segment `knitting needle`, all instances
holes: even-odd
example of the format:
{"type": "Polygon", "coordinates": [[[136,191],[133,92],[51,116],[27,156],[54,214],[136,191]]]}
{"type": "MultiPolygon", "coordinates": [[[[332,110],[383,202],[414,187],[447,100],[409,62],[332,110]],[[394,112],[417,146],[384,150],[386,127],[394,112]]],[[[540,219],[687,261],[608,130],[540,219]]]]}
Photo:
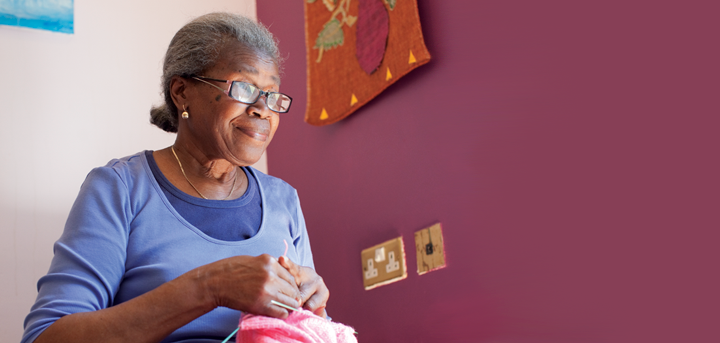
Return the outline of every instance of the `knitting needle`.
{"type": "Polygon", "coordinates": [[[236,334],[239,330],[239,327],[235,329],[226,339],[221,342],[224,343],[225,343],[229,341],[232,336],[236,334]]]}
{"type": "MultiPolygon", "coordinates": [[[[276,301],[275,300],[271,300],[271,303],[278,306],[291,310],[296,311],[300,311],[297,309],[292,307],[276,301]]],[[[222,342],[222,343],[226,343],[239,329],[239,327],[238,327],[223,341],[222,342]]]]}
{"type": "MultiPolygon", "coordinates": [[[[299,311],[299,310],[292,307],[276,301],[275,300],[271,300],[271,303],[278,306],[291,310],[295,311],[299,311]]],[[[226,343],[239,329],[239,327],[235,329],[222,343],[226,343]]]]}
{"type": "Polygon", "coordinates": [[[284,304],[276,301],[275,300],[271,300],[271,303],[278,306],[291,310],[296,311],[300,311],[300,310],[284,304]]]}

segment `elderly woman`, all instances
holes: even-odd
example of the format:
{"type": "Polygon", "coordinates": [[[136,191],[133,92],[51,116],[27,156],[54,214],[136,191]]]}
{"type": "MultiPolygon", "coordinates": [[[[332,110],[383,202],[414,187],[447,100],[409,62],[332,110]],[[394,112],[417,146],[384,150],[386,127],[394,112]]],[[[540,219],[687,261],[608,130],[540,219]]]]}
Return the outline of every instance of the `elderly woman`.
{"type": "Polygon", "coordinates": [[[283,181],[249,168],[263,155],[279,124],[279,116],[289,110],[292,98],[279,92],[279,53],[272,35],[262,26],[246,18],[221,12],[198,17],[178,31],[167,50],[163,72],[164,105],[151,110],[151,122],[164,130],[178,133],[174,145],[160,151],[147,151],[109,162],[106,166],[94,169],[88,176],[71,211],[64,232],[54,247],[55,253],[49,272],[38,282],[39,297],[25,321],[24,342],[213,342],[222,340],[237,327],[240,311],[282,318],[289,312],[271,301],[304,308],[323,316],[329,293],[321,278],[315,273],[306,228],[295,189],[283,181]]]}

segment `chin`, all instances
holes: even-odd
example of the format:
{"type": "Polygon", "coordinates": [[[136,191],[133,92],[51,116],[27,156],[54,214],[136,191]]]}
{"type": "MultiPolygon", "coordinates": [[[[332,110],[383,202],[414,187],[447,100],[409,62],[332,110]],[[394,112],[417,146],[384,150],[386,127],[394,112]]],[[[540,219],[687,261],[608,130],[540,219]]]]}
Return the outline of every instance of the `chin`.
{"type": "Polygon", "coordinates": [[[256,153],[247,153],[236,155],[236,160],[240,163],[237,163],[241,166],[249,166],[254,164],[258,162],[261,158],[265,150],[258,154],[256,153]]]}

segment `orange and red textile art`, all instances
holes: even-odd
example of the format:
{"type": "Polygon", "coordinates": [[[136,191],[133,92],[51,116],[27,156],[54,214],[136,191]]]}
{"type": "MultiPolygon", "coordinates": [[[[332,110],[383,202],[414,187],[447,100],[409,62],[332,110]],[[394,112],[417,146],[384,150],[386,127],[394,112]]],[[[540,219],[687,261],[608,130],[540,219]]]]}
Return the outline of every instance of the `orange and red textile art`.
{"type": "Polygon", "coordinates": [[[423,39],[416,0],[305,0],[305,26],[308,72],[308,99],[305,121],[310,124],[320,126],[334,123],[348,116],[407,73],[431,60],[423,39]]]}

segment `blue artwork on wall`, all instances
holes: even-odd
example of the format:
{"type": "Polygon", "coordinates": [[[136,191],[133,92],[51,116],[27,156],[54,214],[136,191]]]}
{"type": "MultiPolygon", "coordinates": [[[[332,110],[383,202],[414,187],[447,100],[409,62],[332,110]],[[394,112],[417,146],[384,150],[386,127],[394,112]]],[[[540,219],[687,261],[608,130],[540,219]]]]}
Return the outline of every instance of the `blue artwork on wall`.
{"type": "Polygon", "coordinates": [[[74,17],[73,4],[74,0],[0,0],[0,24],[5,25],[26,27],[66,33],[74,33],[74,17]]]}

